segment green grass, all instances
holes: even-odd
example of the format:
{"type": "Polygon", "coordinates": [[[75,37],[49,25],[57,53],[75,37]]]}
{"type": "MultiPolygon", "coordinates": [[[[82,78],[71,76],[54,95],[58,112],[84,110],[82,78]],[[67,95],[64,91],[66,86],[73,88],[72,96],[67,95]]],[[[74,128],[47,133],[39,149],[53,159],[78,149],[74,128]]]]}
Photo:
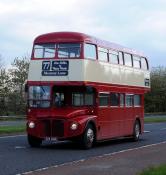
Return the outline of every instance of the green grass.
{"type": "Polygon", "coordinates": [[[25,132],[26,130],[26,126],[24,125],[20,125],[18,126],[0,126],[0,134],[5,134],[16,133],[25,132]]]}
{"type": "Polygon", "coordinates": [[[149,117],[145,117],[144,120],[145,123],[151,123],[162,122],[166,122],[166,118],[160,117],[153,118],[149,117]]]}
{"type": "Polygon", "coordinates": [[[150,168],[145,170],[140,174],[138,175],[166,175],[166,165],[161,165],[157,167],[152,167],[150,168]]]}

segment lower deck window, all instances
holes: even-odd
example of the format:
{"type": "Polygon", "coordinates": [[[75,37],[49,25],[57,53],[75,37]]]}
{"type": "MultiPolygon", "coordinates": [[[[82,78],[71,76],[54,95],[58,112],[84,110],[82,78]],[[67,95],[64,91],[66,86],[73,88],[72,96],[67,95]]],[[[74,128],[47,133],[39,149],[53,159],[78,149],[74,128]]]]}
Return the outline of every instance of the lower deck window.
{"type": "Polygon", "coordinates": [[[139,95],[134,95],[134,106],[141,106],[141,96],[139,95]]]}
{"type": "Polygon", "coordinates": [[[125,101],[126,103],[126,107],[132,107],[133,105],[133,95],[126,95],[125,101]]]}
{"type": "Polygon", "coordinates": [[[99,95],[99,106],[108,106],[109,104],[109,94],[106,94],[102,93],[100,94],[99,95]]]}
{"type": "Polygon", "coordinates": [[[119,94],[117,93],[111,93],[110,96],[110,105],[113,106],[119,106],[119,94]]]}
{"type": "Polygon", "coordinates": [[[120,94],[120,107],[124,107],[124,94],[120,94]]]}

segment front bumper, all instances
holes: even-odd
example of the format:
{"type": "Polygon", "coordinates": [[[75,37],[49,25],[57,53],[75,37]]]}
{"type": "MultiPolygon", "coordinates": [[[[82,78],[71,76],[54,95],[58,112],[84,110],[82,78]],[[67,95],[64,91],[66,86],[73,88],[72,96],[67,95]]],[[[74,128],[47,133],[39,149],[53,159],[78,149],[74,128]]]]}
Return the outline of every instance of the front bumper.
{"type": "Polygon", "coordinates": [[[83,128],[78,122],[78,126],[76,130],[72,130],[71,128],[71,124],[74,122],[72,120],[62,119],[52,119],[48,118],[46,119],[41,119],[33,120],[34,124],[35,122],[35,126],[34,128],[30,128],[29,125],[30,122],[32,122],[32,120],[29,120],[27,123],[27,133],[30,135],[40,138],[44,139],[46,138],[50,138],[65,139],[75,137],[81,135],[83,132],[83,128]]]}

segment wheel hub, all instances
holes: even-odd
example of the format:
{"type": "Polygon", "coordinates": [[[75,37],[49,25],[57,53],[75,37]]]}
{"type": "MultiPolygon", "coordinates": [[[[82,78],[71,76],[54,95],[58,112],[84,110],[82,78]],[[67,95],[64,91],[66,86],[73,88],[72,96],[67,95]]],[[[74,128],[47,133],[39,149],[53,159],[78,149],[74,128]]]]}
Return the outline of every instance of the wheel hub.
{"type": "Polygon", "coordinates": [[[89,143],[92,143],[94,139],[94,133],[92,129],[90,127],[87,132],[87,139],[89,143]]]}
{"type": "Polygon", "coordinates": [[[135,134],[138,139],[140,133],[140,129],[138,124],[136,124],[135,129],[135,134]]]}

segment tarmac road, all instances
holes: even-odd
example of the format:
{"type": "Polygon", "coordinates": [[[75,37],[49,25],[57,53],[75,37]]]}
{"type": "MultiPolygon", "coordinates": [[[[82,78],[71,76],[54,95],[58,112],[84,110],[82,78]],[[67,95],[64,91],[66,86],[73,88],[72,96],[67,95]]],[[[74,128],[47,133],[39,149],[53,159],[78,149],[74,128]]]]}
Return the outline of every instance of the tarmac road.
{"type": "Polygon", "coordinates": [[[47,142],[40,148],[30,148],[27,142],[25,135],[4,137],[0,137],[0,175],[10,175],[19,174],[47,167],[58,165],[65,163],[88,158],[105,154],[112,153],[132,148],[135,148],[143,146],[161,142],[166,141],[166,123],[156,123],[154,124],[145,124],[145,133],[141,137],[140,142],[132,142],[128,139],[122,139],[114,141],[99,143],[93,149],[89,150],[81,150],[74,144],[70,142],[52,142],[54,143],[47,142]]]}
{"type": "Polygon", "coordinates": [[[15,120],[13,121],[0,121],[0,126],[15,126],[26,125],[26,121],[24,120],[15,120]]]}

